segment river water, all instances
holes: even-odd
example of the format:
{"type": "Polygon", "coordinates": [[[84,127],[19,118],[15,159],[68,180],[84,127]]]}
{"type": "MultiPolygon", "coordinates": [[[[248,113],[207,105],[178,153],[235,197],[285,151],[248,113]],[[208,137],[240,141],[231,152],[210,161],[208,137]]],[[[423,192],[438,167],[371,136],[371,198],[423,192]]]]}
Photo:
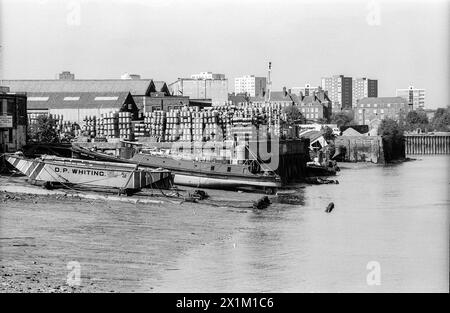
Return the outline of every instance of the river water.
{"type": "MultiPolygon", "coordinates": [[[[399,164],[386,166],[369,164],[343,164],[337,178],[341,184],[292,186],[290,197],[273,197],[271,206],[261,211],[251,210],[251,204],[260,194],[207,190],[212,199],[197,204],[163,198],[161,204],[128,203],[60,197],[33,196],[10,200],[0,197],[0,291],[43,291],[65,287],[70,262],[78,262],[81,268],[81,291],[208,292],[384,292],[392,291],[411,292],[448,292],[449,263],[449,157],[433,156],[399,164]],[[336,208],[330,213],[324,212],[329,202],[334,202],[336,208]]],[[[32,188],[21,178],[2,176],[0,180],[0,187],[20,192],[32,188]]]]}
{"type": "Polygon", "coordinates": [[[268,210],[238,216],[229,222],[234,224],[233,231],[227,237],[193,249],[178,259],[174,270],[165,272],[153,291],[182,292],[388,292],[394,291],[409,292],[449,292],[449,192],[450,182],[447,156],[416,156],[417,160],[394,165],[382,166],[367,164],[343,164],[338,177],[340,184],[298,187],[296,192],[297,204],[274,203],[268,210]],[[335,209],[329,214],[323,212],[330,201],[335,203],[335,209]]]}

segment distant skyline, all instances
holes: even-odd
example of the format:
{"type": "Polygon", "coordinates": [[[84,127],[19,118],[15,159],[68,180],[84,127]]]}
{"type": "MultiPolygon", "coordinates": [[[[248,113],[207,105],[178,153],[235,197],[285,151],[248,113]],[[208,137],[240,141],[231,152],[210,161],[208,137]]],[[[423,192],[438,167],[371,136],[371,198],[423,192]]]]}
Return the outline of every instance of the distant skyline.
{"type": "Polygon", "coordinates": [[[67,70],[75,74],[76,78],[118,78],[126,72],[172,83],[179,77],[188,77],[192,74],[207,71],[225,74],[229,81],[229,92],[234,91],[234,78],[246,75],[267,76],[267,62],[272,61],[272,90],[310,85],[319,86],[321,77],[341,74],[346,76],[379,79],[379,96],[395,96],[396,88],[407,88],[411,85],[426,89],[426,108],[434,108],[449,105],[449,16],[450,2],[446,0],[422,1],[399,0],[395,1],[356,1],[232,0],[132,0],[128,1],[118,0],[0,0],[0,79],[55,79],[58,73],[67,70]]]}

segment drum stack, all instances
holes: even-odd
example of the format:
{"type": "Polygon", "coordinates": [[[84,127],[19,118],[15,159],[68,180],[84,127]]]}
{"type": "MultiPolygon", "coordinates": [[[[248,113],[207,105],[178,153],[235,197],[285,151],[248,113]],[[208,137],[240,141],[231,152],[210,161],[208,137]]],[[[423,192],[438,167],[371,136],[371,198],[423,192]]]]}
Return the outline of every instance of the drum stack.
{"type": "Polygon", "coordinates": [[[166,126],[167,116],[166,112],[162,111],[155,111],[153,112],[147,112],[144,121],[145,126],[146,124],[146,129],[148,129],[149,133],[150,136],[158,138],[160,140],[164,139],[165,132],[166,126]]]}
{"type": "Polygon", "coordinates": [[[119,135],[119,113],[117,112],[109,112],[111,113],[106,113],[101,115],[101,120],[100,125],[102,126],[98,129],[102,129],[102,136],[106,138],[106,139],[110,139],[117,138],[119,135]]]}
{"type": "Polygon", "coordinates": [[[96,126],[97,120],[96,116],[86,116],[83,120],[84,124],[82,128],[82,134],[87,137],[95,138],[97,134],[96,133],[96,126]]]}
{"type": "Polygon", "coordinates": [[[132,114],[129,112],[119,112],[118,115],[118,122],[119,136],[121,139],[129,141],[134,139],[133,136],[131,119],[132,121],[132,114]]]}
{"type": "Polygon", "coordinates": [[[191,111],[187,110],[181,110],[183,111],[179,112],[180,116],[180,127],[179,132],[180,130],[180,136],[179,140],[187,142],[191,142],[193,138],[192,133],[193,135],[193,122],[192,115],[191,111]]]}

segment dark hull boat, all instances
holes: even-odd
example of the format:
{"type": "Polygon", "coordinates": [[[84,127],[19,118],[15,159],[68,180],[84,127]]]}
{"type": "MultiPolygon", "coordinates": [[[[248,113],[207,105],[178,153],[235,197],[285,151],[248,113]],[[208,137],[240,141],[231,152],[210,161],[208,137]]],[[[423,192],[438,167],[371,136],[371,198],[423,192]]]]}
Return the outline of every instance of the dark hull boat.
{"type": "Polygon", "coordinates": [[[227,189],[235,189],[241,187],[253,187],[271,192],[282,186],[282,182],[279,176],[273,173],[253,173],[250,165],[242,164],[231,164],[207,161],[200,161],[181,159],[165,155],[161,155],[146,153],[137,153],[129,159],[117,157],[93,151],[74,145],[72,150],[76,156],[83,158],[113,162],[123,162],[136,164],[152,168],[165,168],[175,174],[174,182],[179,185],[208,188],[227,189]]]}

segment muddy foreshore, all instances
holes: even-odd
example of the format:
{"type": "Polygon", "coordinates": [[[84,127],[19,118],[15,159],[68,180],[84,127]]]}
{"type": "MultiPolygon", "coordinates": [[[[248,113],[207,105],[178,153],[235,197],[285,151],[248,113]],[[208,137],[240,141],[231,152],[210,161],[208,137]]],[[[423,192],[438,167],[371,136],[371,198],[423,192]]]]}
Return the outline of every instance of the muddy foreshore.
{"type": "Polygon", "coordinates": [[[129,197],[124,201],[114,201],[97,198],[95,193],[86,199],[64,190],[47,191],[37,186],[30,186],[23,177],[0,176],[0,292],[152,292],[156,286],[163,284],[162,278],[165,271],[176,271],[176,261],[190,250],[219,241],[226,241],[245,227],[240,223],[246,214],[258,214],[251,209],[252,202],[262,196],[257,194],[217,191],[208,191],[212,198],[202,203],[185,202],[181,199],[150,196],[129,197]],[[67,279],[71,271],[70,262],[78,262],[80,266],[80,285],[69,286],[67,279]]]}

